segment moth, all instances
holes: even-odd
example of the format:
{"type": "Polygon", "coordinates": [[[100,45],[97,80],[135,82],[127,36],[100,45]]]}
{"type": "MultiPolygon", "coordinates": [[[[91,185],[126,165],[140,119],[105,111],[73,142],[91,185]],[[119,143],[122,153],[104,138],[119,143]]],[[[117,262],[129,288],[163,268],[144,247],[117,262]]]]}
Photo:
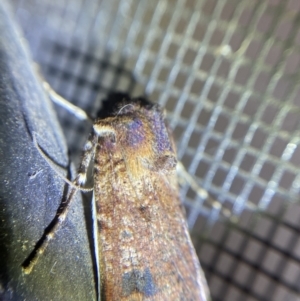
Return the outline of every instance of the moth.
{"type": "Polygon", "coordinates": [[[134,99],[119,97],[107,102],[102,111],[101,117],[94,122],[92,132],[85,146],[82,161],[68,199],[68,205],[59,218],[59,223],[47,234],[44,242],[36,252],[30,263],[24,269],[25,273],[30,273],[32,269],[59,227],[63,223],[74,194],[85,184],[90,163],[93,165],[93,187],[95,255],[97,259],[101,300],[210,300],[206,281],[195,251],[191,241],[179,197],[176,169],[177,161],[175,147],[169,128],[166,124],[165,117],[160,107],[143,98],[134,99]]]}

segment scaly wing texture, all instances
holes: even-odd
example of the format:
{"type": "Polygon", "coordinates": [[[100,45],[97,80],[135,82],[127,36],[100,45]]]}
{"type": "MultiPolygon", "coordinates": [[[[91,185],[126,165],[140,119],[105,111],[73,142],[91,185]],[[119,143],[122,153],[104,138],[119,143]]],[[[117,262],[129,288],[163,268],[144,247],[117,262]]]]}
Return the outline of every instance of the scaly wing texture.
{"type": "MultiPolygon", "coordinates": [[[[147,168],[140,168],[138,174],[133,169],[120,146],[114,146],[105,141],[100,141],[98,145],[95,160],[95,198],[97,209],[99,253],[101,277],[102,297],[107,300],[206,300],[207,291],[206,283],[188,233],[186,224],[180,206],[178,195],[175,170],[167,172],[161,171],[154,171],[147,168]]],[[[137,153],[135,159],[138,165],[139,154],[137,153]]]]}

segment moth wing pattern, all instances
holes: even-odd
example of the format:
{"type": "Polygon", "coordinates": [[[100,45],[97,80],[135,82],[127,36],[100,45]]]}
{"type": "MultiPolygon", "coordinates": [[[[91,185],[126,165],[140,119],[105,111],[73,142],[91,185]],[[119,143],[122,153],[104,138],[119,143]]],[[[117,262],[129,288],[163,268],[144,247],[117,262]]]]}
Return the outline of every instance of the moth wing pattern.
{"type": "Polygon", "coordinates": [[[176,170],[176,156],[174,145],[160,108],[143,99],[134,99],[121,101],[109,115],[96,121],[94,125],[94,133],[96,137],[94,165],[94,198],[96,203],[98,234],[98,246],[102,297],[106,300],[208,300],[208,291],[206,282],[188,232],[186,222],[182,211],[178,192],[176,170]]]}

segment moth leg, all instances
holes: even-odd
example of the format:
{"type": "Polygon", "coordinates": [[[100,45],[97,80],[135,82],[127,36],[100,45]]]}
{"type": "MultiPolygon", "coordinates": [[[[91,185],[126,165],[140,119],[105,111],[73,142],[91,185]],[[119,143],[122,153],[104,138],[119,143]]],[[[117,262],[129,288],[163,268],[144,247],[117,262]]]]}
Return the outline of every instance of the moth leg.
{"type": "Polygon", "coordinates": [[[45,91],[48,95],[51,100],[57,104],[64,108],[80,120],[86,120],[92,123],[93,123],[93,120],[85,111],[71,103],[53,90],[49,83],[45,80],[40,69],[40,66],[34,62],[34,66],[37,74],[42,84],[45,91]]]}
{"type": "Polygon", "coordinates": [[[180,183],[184,183],[185,182],[189,184],[192,189],[196,192],[199,197],[203,199],[207,199],[209,196],[208,192],[204,189],[201,188],[194,179],[186,170],[183,164],[179,161],[178,161],[176,166],[178,177],[179,175],[179,181],[180,183]]]}
{"type": "Polygon", "coordinates": [[[40,147],[37,141],[37,134],[34,132],[32,132],[33,139],[33,143],[36,148],[40,154],[47,163],[52,170],[62,179],[68,184],[72,187],[75,188],[79,189],[81,191],[86,192],[91,191],[94,189],[92,188],[83,188],[77,185],[77,187],[74,183],[74,180],[73,182],[68,179],[60,173],[57,169],[55,165],[47,156],[40,147]]]}
{"type": "MultiPolygon", "coordinates": [[[[236,220],[234,217],[232,212],[228,209],[223,207],[221,203],[211,198],[206,190],[200,187],[193,177],[187,172],[185,168],[181,162],[177,162],[177,171],[179,178],[179,182],[184,182],[189,184],[189,185],[200,198],[208,201],[211,205],[213,207],[218,210],[220,210],[225,217],[231,219],[231,221],[236,222],[236,220]]],[[[259,207],[253,203],[248,201],[245,204],[245,208],[248,210],[255,212],[259,211],[259,207]]]]}
{"type": "Polygon", "coordinates": [[[34,250],[25,261],[22,266],[24,274],[30,274],[32,270],[38,261],[40,257],[45,251],[49,243],[54,237],[59,228],[65,220],[69,210],[72,202],[78,190],[82,190],[81,186],[85,184],[87,176],[86,176],[88,169],[90,163],[94,155],[95,150],[97,142],[97,138],[96,135],[91,135],[85,146],[82,160],[79,169],[78,173],[75,179],[72,184],[70,193],[65,203],[62,211],[56,215],[53,221],[53,226],[48,230],[44,232],[44,234],[34,250]]]}
{"type": "Polygon", "coordinates": [[[80,120],[86,120],[92,123],[94,121],[93,120],[85,111],[78,107],[73,104],[55,92],[48,83],[49,82],[43,81],[43,86],[48,95],[52,101],[64,108],[80,120]]]}

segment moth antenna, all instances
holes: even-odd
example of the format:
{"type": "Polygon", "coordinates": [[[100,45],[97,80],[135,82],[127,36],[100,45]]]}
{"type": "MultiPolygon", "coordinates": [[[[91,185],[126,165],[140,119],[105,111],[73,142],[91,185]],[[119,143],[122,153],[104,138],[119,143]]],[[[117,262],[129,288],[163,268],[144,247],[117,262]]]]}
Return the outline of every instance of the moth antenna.
{"type": "Polygon", "coordinates": [[[133,106],[133,104],[129,104],[131,103],[125,105],[121,108],[120,109],[116,116],[118,116],[125,107],[129,106],[133,106]]]}
{"type": "MultiPolygon", "coordinates": [[[[224,208],[220,202],[211,198],[206,190],[200,187],[193,177],[187,172],[183,164],[179,161],[177,164],[177,172],[180,177],[180,181],[185,181],[199,197],[205,200],[209,201],[209,202],[213,208],[220,210],[225,217],[230,219],[231,221],[235,222],[237,221],[230,210],[226,208],[224,208]]],[[[245,208],[251,211],[252,212],[256,212],[260,211],[260,208],[255,204],[249,201],[248,200],[245,204],[245,208]]]]}
{"type": "Polygon", "coordinates": [[[40,147],[38,143],[36,138],[37,134],[36,132],[32,132],[34,146],[35,146],[39,153],[47,163],[52,170],[62,179],[73,188],[76,189],[77,189],[83,192],[88,192],[93,191],[93,188],[82,188],[81,186],[77,186],[73,183],[75,183],[75,181],[73,182],[68,179],[59,172],[56,168],[54,164],[46,155],[40,147]]]}
{"type": "Polygon", "coordinates": [[[49,243],[54,237],[56,233],[61,225],[65,220],[74,197],[79,190],[84,191],[90,191],[94,189],[86,189],[81,187],[85,182],[88,168],[91,160],[94,155],[97,139],[96,141],[95,136],[92,135],[86,144],[85,150],[80,167],[79,168],[79,172],[75,180],[72,182],[67,179],[58,173],[52,165],[52,163],[49,159],[43,152],[40,148],[37,142],[36,138],[36,134],[37,133],[33,132],[33,141],[35,146],[38,150],[41,155],[46,161],[53,170],[69,184],[72,188],[68,197],[64,205],[62,212],[58,213],[53,221],[53,226],[48,230],[46,230],[43,236],[36,246],[34,250],[22,265],[23,271],[26,274],[30,274],[34,267],[37,263],[40,257],[45,251],[49,243]]]}
{"type": "Polygon", "coordinates": [[[56,216],[55,218],[56,220],[52,227],[49,231],[45,232],[43,236],[40,241],[42,241],[42,243],[37,247],[34,250],[26,260],[22,266],[23,272],[26,274],[30,274],[37,263],[42,254],[44,253],[49,243],[54,237],[61,224],[63,223],[66,217],[73,199],[78,189],[74,188],[72,188],[72,189],[65,204],[65,206],[61,213],[56,216]]]}

